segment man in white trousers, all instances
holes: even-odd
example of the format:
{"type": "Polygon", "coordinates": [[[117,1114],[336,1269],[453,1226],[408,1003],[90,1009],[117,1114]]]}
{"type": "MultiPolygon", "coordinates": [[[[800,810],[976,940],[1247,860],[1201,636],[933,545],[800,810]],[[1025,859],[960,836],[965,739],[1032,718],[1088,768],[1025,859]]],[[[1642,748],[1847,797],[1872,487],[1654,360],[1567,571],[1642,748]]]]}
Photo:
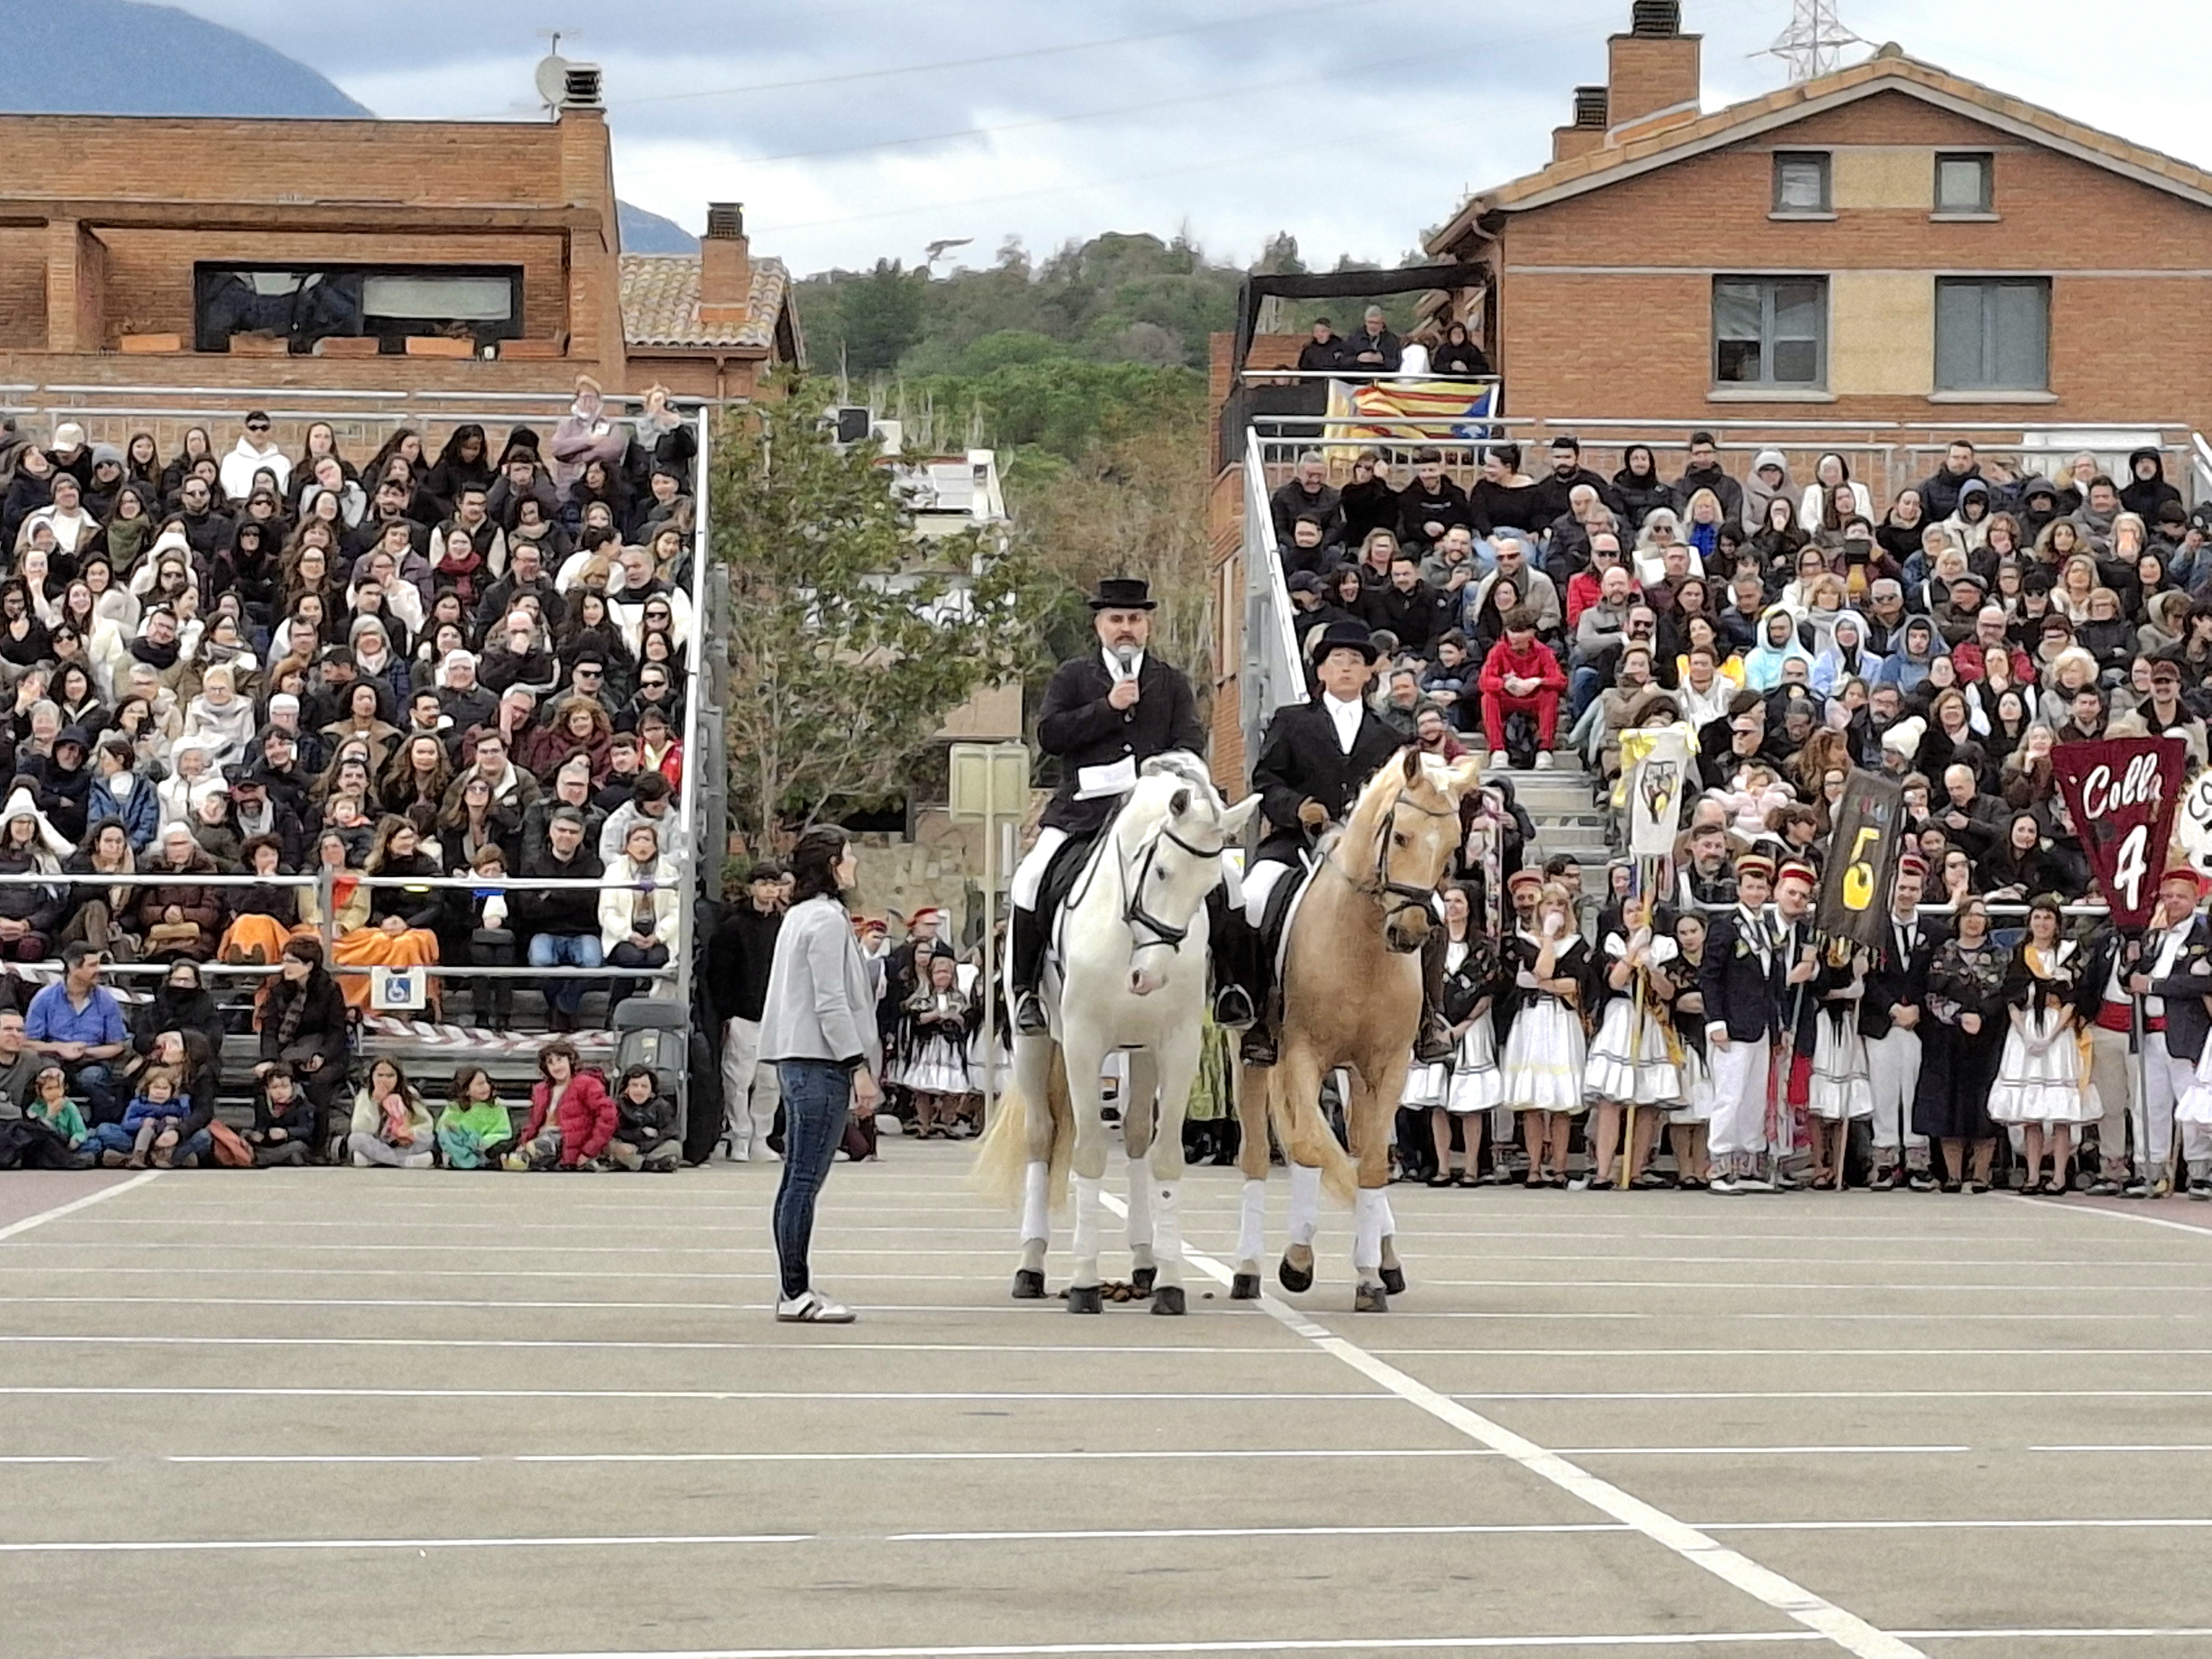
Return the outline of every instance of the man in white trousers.
{"type": "Polygon", "coordinates": [[[707,964],[709,997],[721,1027],[721,1065],[726,1130],[734,1160],[770,1159],[774,1156],[768,1146],[780,1099],[776,1068],[760,1059],[763,1008],[777,937],[784,913],[785,881],[781,866],[763,859],[750,868],[744,896],[727,906],[708,942],[707,964]]]}
{"type": "Polygon", "coordinates": [[[1921,1042],[1917,1028],[1925,996],[1927,969],[1936,941],[1936,930],[1921,923],[1917,910],[1924,893],[1925,862],[1910,852],[1901,858],[1893,883],[1887,940],[1878,959],[1868,972],[1859,1018],[1874,1103],[1872,1191],[1892,1191],[1902,1175],[1915,1192],[1936,1191],[1928,1139],[1911,1131],[1911,1106],[1920,1067],[1921,1042]]]}
{"type": "MultiPolygon", "coordinates": [[[[2124,1192],[2127,1197],[2163,1198],[2172,1194],[2175,1105],[2191,1085],[2212,1022],[2212,922],[2196,913],[2203,885],[2191,867],[2177,862],[2161,878],[2158,908],[2144,939],[2144,955],[2128,983],[2132,994],[2145,998],[2141,1113],[2136,1124],[2140,1151],[2133,1179],[2124,1192]]],[[[2212,1158],[2211,1131],[2191,1125],[2183,1151],[2194,1175],[2212,1158]]]]}
{"type": "Polygon", "coordinates": [[[1712,919],[1698,982],[1709,1016],[1706,1031],[1715,1105],[1708,1137],[1713,1170],[1709,1189],[1720,1194],[1772,1189],[1759,1170],[1768,1144],[1765,1129],[1772,1046],[1780,1035],[1785,969],[1766,908],[1775,875],[1774,862],[1763,854],[1747,854],[1736,860],[1738,905],[1712,919]]]}

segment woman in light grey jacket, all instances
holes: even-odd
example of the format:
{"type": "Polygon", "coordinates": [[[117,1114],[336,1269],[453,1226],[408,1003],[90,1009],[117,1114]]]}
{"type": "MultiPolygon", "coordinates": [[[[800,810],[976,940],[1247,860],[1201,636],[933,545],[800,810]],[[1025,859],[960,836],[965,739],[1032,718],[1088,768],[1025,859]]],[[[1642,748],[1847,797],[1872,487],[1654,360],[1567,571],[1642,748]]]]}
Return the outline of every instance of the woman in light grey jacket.
{"type": "Polygon", "coordinates": [[[791,862],[794,899],[776,939],[762,1018],[761,1058],[777,1066],[787,1119],[784,1165],[772,1218],[781,1281],[775,1317],[791,1322],[852,1322],[853,1311],[811,1289],[807,1255],[817,1197],[842,1141],[848,1109],[873,1110],[879,1100],[875,995],[842,895],[857,881],[857,860],[846,831],[826,824],[810,830],[797,842],[791,862]]]}

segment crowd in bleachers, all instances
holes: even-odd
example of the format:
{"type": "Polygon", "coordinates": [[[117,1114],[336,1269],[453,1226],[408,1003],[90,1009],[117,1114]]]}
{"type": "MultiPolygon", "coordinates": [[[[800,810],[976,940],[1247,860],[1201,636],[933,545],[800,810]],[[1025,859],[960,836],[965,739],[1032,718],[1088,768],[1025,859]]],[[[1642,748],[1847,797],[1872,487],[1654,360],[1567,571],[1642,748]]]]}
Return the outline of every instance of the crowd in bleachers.
{"type": "MultiPolygon", "coordinates": [[[[1841,1185],[1851,1122],[1873,1137],[1863,1176],[1878,1185],[1986,1187],[2000,1146],[2017,1181],[2154,1197],[2180,1185],[2212,1198],[2212,1079],[2197,1082],[2211,1005],[2185,975],[2212,973],[2212,936],[2193,868],[2153,866],[2161,908],[2141,945],[2065,905],[2100,897],[2050,760],[2059,743],[2136,733],[2180,738],[2191,775],[2205,765],[2212,700],[2212,511],[2187,503],[2154,447],[2117,459],[2077,454],[2053,478],[1957,441],[1921,480],[1889,495],[1832,452],[1799,477],[1781,449],[1759,449],[1739,478],[1702,432],[1674,471],[1650,444],[1627,443],[1607,477],[1561,436],[1534,468],[1510,442],[1479,447],[1472,480],[1454,477],[1440,450],[1408,447],[1403,476],[1381,451],[1301,456],[1270,505],[1300,643],[1354,623],[1381,650],[1369,696],[1378,716],[1427,750],[1543,769],[1571,750],[1607,789],[1632,729],[1680,727],[1696,770],[1666,891],[1647,891],[1626,859],[1587,908],[1551,876],[1462,860],[1462,877],[1513,878],[1513,904],[1476,888],[1472,921],[1453,924],[1454,1063],[1416,1067],[1407,1104],[1439,1132],[1401,1135],[1403,1167],[1449,1182],[1451,1115],[1519,1115],[1530,1182],[1565,1185],[1568,1124],[1592,1108],[1590,1175],[1734,1190],[1795,1181],[1841,1185]],[[1901,786],[1909,860],[1893,950],[1853,952],[1814,938],[1809,914],[1838,801],[1855,768],[1901,786]],[[1771,1166],[1772,1124],[1746,1123],[1744,1062],[1708,1063],[1730,1045],[1717,952],[1782,963],[1767,1031],[1795,1174],[1771,1166]],[[1642,1104],[1645,1132],[1675,1124],[1676,1175],[1656,1172],[1650,1141],[1623,1145],[1621,1108],[1642,1104]]],[[[1503,822],[1516,844],[1527,833],[1505,781],[1503,822]]],[[[1476,1180],[1478,1138],[1466,1137],[1464,1182],[1476,1180]]]]}
{"type": "MultiPolygon", "coordinates": [[[[459,968],[626,970],[543,980],[546,1027],[577,1030],[589,992],[618,1004],[686,948],[680,796],[690,641],[696,436],[656,388],[635,416],[620,416],[584,378],[569,410],[549,428],[395,429],[370,456],[344,453],[330,422],[307,422],[288,448],[258,409],[230,432],[191,426],[172,450],[143,430],[118,444],[88,441],[82,422],[0,421],[0,1005],[28,1017],[27,1053],[59,1061],[89,1145],[125,1158],[204,1155],[191,1115],[143,1143],[133,1123],[167,1121],[215,1087],[183,1066],[165,1103],[136,1093],[174,995],[205,1000],[204,1065],[219,1071],[223,1036],[259,1031],[265,1073],[311,1096],[320,1122],[360,1086],[341,1153],[383,1163],[428,1157],[445,1132],[412,1129],[417,1091],[387,1059],[356,1080],[342,1030],[368,1006],[373,968],[424,969],[428,1017],[514,1025],[518,975],[457,975],[459,968]],[[67,985],[64,954],[117,973],[122,1048],[91,1064],[41,1027],[36,1000],[67,985]],[[302,1070],[323,1018],[342,1028],[315,1072],[302,1070]],[[502,886],[512,878],[580,883],[574,887],[502,886]],[[150,979],[124,964],[169,965],[150,979]]],[[[632,1125],[617,1085],[599,1132],[568,1140],[551,1162],[599,1161],[632,1125]]],[[[328,1155],[332,1137],[293,1133],[285,1102],[266,1101],[269,1144],[328,1155]]],[[[0,1092],[19,1124],[45,1085],[0,1071],[0,1092]]],[[[542,1157],[537,1121],[503,1157],[542,1157]]],[[[565,1083],[548,1079],[558,1123],[574,1115],[565,1083]]]]}

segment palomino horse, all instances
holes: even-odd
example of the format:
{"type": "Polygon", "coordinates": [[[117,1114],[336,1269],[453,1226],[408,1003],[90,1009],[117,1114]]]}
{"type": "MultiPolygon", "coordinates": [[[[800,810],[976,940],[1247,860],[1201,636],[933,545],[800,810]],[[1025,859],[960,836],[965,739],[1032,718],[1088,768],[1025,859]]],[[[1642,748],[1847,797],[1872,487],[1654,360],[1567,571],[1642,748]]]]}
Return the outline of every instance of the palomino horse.
{"type": "Polygon", "coordinates": [[[1386,1201],[1390,1130],[1418,1033],[1422,1002],[1421,948],[1437,923],[1430,905],[1459,839],[1459,802],[1479,782],[1479,758],[1449,765],[1411,749],[1370,779],[1341,830],[1333,836],[1292,921],[1283,962],[1279,1061],[1271,1071],[1245,1070],[1239,1091],[1243,1213],[1232,1297],[1258,1297],[1271,1117],[1282,1134],[1291,1170],[1291,1243],[1278,1272],[1285,1288],[1301,1291],[1312,1285],[1314,1240],[1321,1185],[1354,1200],[1355,1311],[1386,1311],[1389,1289],[1404,1286],[1389,1243],[1386,1201]],[[1322,1080],[1336,1067],[1349,1067],[1353,1081],[1345,1117],[1351,1158],[1338,1144],[1319,1107],[1322,1080]]]}
{"type": "Polygon", "coordinates": [[[1132,1090],[1123,1106],[1132,1182],[1131,1236],[1141,1271],[1147,1243],[1158,1257],[1153,1313],[1184,1313],[1178,1193],[1184,1171],[1182,1125],[1199,1060],[1208,968],[1206,897],[1222,878],[1221,851],[1237,839],[1260,804],[1256,795],[1226,808],[1196,760],[1178,754],[1153,759],[1098,842],[1058,915],[1059,948],[1042,988],[1054,1036],[1014,1038],[1012,1085],[980,1144],[974,1182],[978,1190],[1021,1212],[1021,1260],[1012,1287],[1016,1298],[1041,1298],[1051,1210],[1072,1168],[1076,1196],[1070,1311],[1100,1312],[1099,1236],[1109,1135],[1102,1113],[1101,1065],[1114,1050],[1132,1050],[1132,1090]]]}

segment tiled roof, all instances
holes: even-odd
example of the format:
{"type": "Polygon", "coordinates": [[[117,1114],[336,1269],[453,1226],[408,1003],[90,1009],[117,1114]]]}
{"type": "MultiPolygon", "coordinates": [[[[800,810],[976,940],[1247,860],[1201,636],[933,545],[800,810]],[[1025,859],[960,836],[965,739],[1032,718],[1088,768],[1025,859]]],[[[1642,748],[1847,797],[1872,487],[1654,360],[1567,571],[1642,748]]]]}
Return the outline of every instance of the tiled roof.
{"type": "Polygon", "coordinates": [[[1558,162],[1473,197],[1426,245],[1434,252],[1457,240],[1483,213],[1537,205],[1731,142],[1742,131],[1775,127],[1830,105],[1891,89],[1936,101],[2203,204],[2212,206],[2212,174],[2187,162],[2110,134],[1886,46],[1874,58],[1640,137],[1631,137],[1558,162]]]}
{"type": "Polygon", "coordinates": [[[624,254],[621,256],[621,302],[626,340],[633,346],[773,349],[777,323],[787,304],[789,280],[784,263],[774,258],[757,258],[752,260],[747,309],[743,321],[702,324],[698,300],[700,260],[696,255],[624,254]]]}

